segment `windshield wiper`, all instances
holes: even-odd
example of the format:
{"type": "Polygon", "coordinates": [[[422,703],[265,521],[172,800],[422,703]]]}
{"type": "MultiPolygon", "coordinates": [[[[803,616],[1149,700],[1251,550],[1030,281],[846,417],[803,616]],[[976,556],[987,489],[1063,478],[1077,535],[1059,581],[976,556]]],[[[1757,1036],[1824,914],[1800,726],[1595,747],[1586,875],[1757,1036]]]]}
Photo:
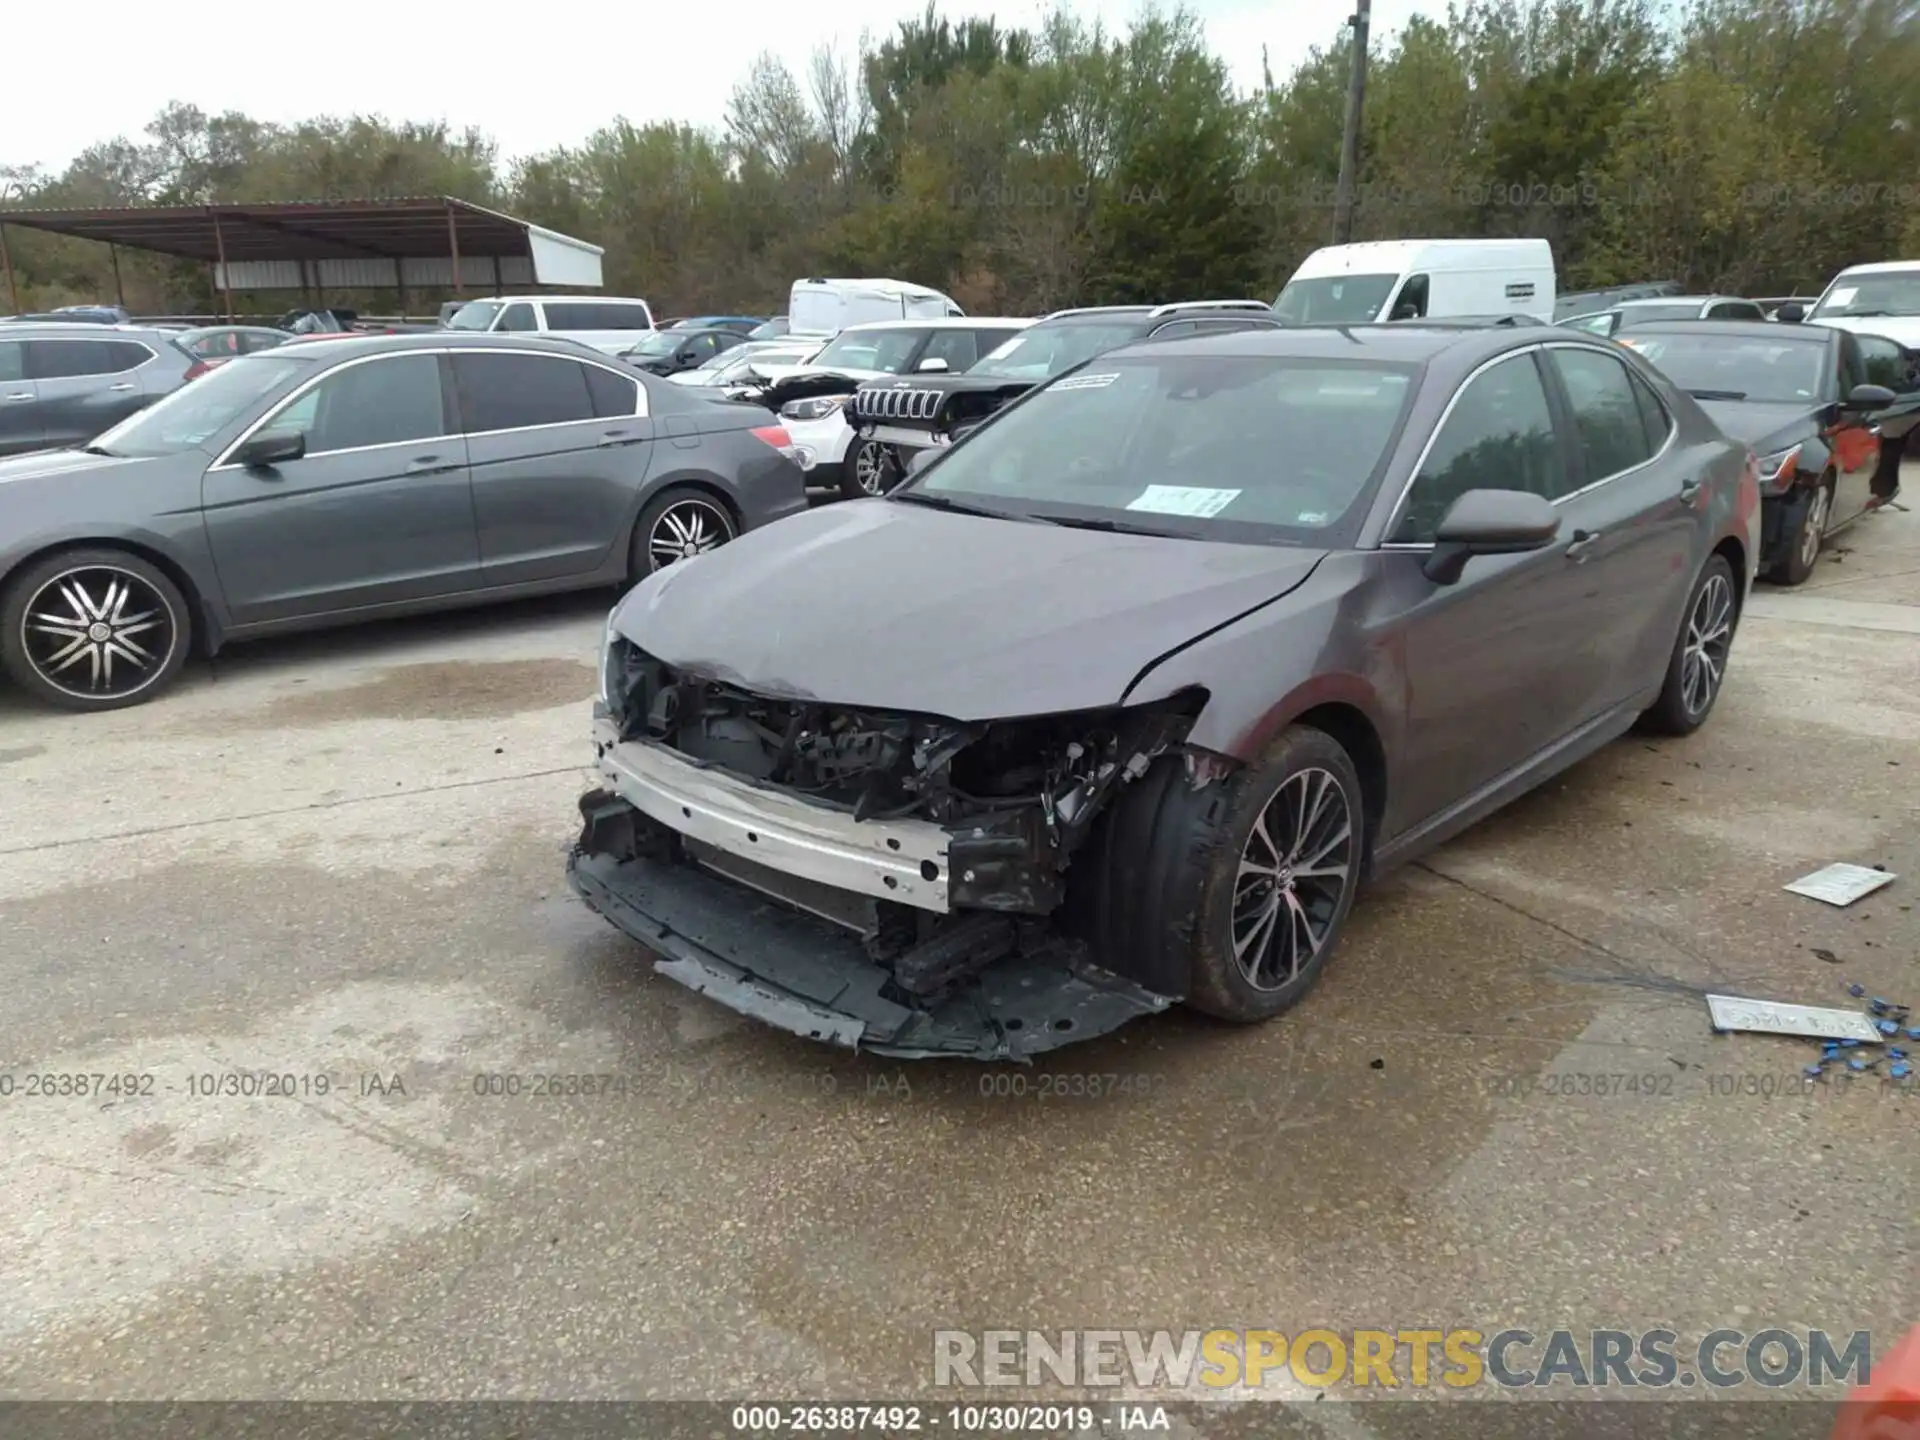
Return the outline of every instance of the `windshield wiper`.
{"type": "Polygon", "coordinates": [[[1184,532],[1149,526],[1108,518],[1066,517],[1030,515],[1025,517],[1042,523],[1064,527],[1113,533],[1147,536],[1159,538],[1194,538],[1184,532]]]}
{"type": "Polygon", "coordinates": [[[1005,520],[1026,520],[1035,518],[957,501],[946,495],[931,493],[919,490],[906,490],[892,492],[887,498],[899,503],[916,504],[951,512],[1005,520]]]}
{"type": "Polygon", "coordinates": [[[1745,400],[1749,392],[1738,392],[1722,390],[1696,390],[1690,389],[1686,393],[1696,400],[1731,402],[1745,400]]]}

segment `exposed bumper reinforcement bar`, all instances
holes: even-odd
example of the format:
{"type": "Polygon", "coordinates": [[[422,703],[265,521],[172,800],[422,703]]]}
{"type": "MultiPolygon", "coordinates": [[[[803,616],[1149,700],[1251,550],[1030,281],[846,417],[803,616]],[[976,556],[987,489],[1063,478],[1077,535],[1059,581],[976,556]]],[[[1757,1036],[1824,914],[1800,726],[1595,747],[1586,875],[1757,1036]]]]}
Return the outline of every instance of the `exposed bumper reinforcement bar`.
{"type": "Polygon", "coordinates": [[[1171,1000],[1073,959],[1071,950],[1005,959],[923,1007],[900,1004],[884,992],[891,974],[868,958],[858,937],[834,924],[785,907],[693,866],[651,859],[625,859],[576,848],[568,862],[568,881],[589,907],[658,956],[656,971],[736,1011],[792,1033],[846,1048],[900,1058],[944,1057],[1026,1062],[1034,1055],[1113,1030],[1134,1017],[1166,1009],[1171,1000]]]}

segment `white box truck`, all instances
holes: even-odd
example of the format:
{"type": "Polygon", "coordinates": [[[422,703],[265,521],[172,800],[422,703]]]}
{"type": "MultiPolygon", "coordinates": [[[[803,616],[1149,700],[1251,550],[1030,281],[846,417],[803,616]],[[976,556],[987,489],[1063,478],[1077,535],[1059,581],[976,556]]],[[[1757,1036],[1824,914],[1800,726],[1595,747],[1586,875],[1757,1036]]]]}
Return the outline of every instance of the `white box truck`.
{"type": "Polygon", "coordinates": [[[966,312],[949,296],[928,287],[892,279],[809,278],[796,281],[792,287],[788,312],[789,334],[830,337],[849,326],[881,320],[963,318],[966,312]]]}
{"type": "Polygon", "coordinates": [[[1314,251],[1299,267],[1273,303],[1275,312],[1290,325],[1343,325],[1419,319],[1492,319],[1511,315],[1551,323],[1556,293],[1553,255],[1547,239],[1386,240],[1333,246],[1314,251]]]}

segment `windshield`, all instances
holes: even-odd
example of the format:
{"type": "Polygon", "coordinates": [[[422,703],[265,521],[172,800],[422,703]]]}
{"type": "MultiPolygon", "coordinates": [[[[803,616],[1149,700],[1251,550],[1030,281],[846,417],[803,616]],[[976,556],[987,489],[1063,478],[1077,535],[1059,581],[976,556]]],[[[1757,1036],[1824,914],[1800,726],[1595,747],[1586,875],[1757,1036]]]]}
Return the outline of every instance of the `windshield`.
{"type": "Polygon", "coordinates": [[[1638,351],[1678,387],[1691,393],[1743,399],[1757,403],[1811,404],[1819,399],[1829,353],[1824,339],[1777,340],[1703,334],[1622,337],[1621,342],[1638,351]]]}
{"type": "Polygon", "coordinates": [[[1812,313],[1817,318],[1854,316],[1920,316],[1920,265],[1911,269],[1841,277],[1820,300],[1812,313]]]}
{"type": "Polygon", "coordinates": [[[489,329],[494,319],[504,307],[500,302],[474,301],[468,303],[453,313],[446,323],[448,329],[483,332],[489,329]]]}
{"type": "Polygon", "coordinates": [[[1295,325],[1337,325],[1370,323],[1375,319],[1398,283],[1399,276],[1391,274],[1350,275],[1290,281],[1277,298],[1273,308],[1284,323],[1295,325]]]}
{"type": "Polygon", "coordinates": [[[987,354],[967,372],[971,375],[1037,383],[1057,376],[1073,366],[1136,338],[1141,327],[1131,324],[1064,324],[1033,328],[1014,337],[987,354]]]}
{"type": "Polygon", "coordinates": [[[812,363],[822,368],[864,370],[887,374],[900,374],[925,338],[925,331],[915,329],[845,330],[825,347],[812,363]]]}
{"type": "Polygon", "coordinates": [[[939,459],[897,496],[967,496],[977,507],[1011,515],[1105,520],[1120,528],[1218,539],[1340,544],[1354,532],[1414,384],[1415,369],[1372,362],[1184,355],[1100,360],[1037,391],[939,459]]]}
{"type": "Polygon", "coordinates": [[[97,437],[91,449],[118,456],[146,458],[177,454],[201,445],[243,417],[262,398],[309,367],[310,361],[275,355],[241,356],[190,382],[97,437]]]}
{"type": "Polygon", "coordinates": [[[686,333],[669,330],[653,332],[636,343],[625,353],[643,358],[654,358],[673,354],[687,338],[686,333]]]}

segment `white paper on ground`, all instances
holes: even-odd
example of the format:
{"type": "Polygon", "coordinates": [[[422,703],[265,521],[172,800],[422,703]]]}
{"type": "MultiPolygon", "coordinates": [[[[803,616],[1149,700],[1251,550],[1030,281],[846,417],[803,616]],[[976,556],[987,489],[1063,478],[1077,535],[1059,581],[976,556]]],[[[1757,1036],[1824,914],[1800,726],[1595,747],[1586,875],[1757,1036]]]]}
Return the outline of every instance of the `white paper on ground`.
{"type": "Polygon", "coordinates": [[[1847,863],[1836,863],[1791,882],[1783,888],[1790,892],[1817,899],[1838,907],[1845,907],[1896,879],[1892,873],[1847,863]]]}
{"type": "Polygon", "coordinates": [[[1706,998],[1715,1031],[1752,1031],[1838,1040],[1853,1039],[1878,1045],[1883,1038],[1868,1016],[1856,1011],[1802,1006],[1709,993],[1706,998]]]}
{"type": "Polygon", "coordinates": [[[1149,485],[1141,495],[1127,505],[1128,510],[1190,517],[1207,518],[1216,515],[1243,492],[1238,489],[1149,485]]]}

